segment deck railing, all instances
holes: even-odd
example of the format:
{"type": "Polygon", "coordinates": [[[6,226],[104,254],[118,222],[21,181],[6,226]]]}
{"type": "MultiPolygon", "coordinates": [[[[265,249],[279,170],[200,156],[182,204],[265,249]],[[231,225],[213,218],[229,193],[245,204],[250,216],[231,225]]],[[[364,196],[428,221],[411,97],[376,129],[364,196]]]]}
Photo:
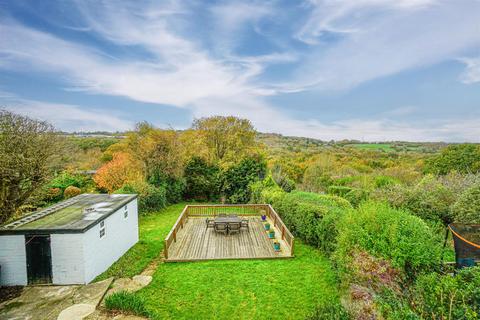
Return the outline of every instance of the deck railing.
{"type": "Polygon", "coordinates": [[[176,237],[179,230],[182,229],[188,217],[187,213],[188,207],[189,206],[186,206],[181,213],[173,227],[167,236],[164,241],[164,253],[165,259],[168,259],[168,250],[172,242],[176,242],[176,237]]]}
{"type": "Polygon", "coordinates": [[[188,217],[213,217],[221,213],[234,214],[241,216],[258,216],[265,215],[272,221],[274,226],[281,233],[281,238],[290,248],[291,255],[293,256],[294,252],[294,237],[285,225],[278,214],[271,205],[267,204],[220,204],[216,205],[186,205],[173,227],[165,239],[164,251],[165,259],[168,259],[168,251],[173,241],[176,242],[177,233],[182,229],[188,217]]]}
{"type": "Polygon", "coordinates": [[[281,232],[281,237],[290,247],[291,251],[291,255],[293,256],[294,248],[294,237],[288,229],[278,214],[273,208],[272,206],[268,204],[267,207],[268,208],[267,213],[271,221],[272,220],[273,221],[275,228],[281,232]]]}

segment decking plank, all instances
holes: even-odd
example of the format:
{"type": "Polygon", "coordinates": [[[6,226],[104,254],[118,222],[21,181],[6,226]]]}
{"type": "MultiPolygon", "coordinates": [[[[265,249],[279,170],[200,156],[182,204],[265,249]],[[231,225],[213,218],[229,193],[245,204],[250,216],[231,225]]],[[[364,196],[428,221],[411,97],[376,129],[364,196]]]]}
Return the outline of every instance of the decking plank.
{"type": "MultiPolygon", "coordinates": [[[[267,234],[259,217],[249,217],[250,230],[242,229],[240,233],[231,235],[218,234],[211,228],[206,229],[205,218],[188,217],[183,229],[180,229],[177,234],[177,241],[172,244],[169,249],[169,257],[166,261],[191,261],[204,260],[227,259],[245,259],[268,258],[284,258],[290,256],[290,252],[284,241],[279,239],[282,247],[282,252],[275,252],[273,248],[273,244],[272,240],[268,238],[267,234]]],[[[277,239],[281,237],[280,231],[276,229],[277,239]]]]}

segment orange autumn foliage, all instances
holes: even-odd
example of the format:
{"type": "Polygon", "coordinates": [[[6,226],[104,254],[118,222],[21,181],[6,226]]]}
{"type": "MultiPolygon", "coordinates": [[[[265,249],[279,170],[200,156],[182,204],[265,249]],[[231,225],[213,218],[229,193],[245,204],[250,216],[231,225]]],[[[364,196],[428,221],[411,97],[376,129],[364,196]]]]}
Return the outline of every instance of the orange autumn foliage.
{"type": "Polygon", "coordinates": [[[93,178],[99,188],[104,189],[110,193],[122,187],[127,183],[137,181],[143,179],[142,174],[141,167],[137,161],[130,154],[123,152],[113,154],[113,159],[101,167],[97,172],[93,178]]]}

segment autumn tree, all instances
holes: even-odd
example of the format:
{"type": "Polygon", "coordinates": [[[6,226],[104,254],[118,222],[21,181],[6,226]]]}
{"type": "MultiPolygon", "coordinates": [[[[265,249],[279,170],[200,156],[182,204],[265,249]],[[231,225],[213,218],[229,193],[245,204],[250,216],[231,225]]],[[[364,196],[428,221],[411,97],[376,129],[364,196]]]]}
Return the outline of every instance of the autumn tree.
{"type": "Polygon", "coordinates": [[[221,164],[231,163],[235,163],[244,158],[258,151],[259,145],[256,141],[256,132],[251,122],[247,119],[242,119],[232,116],[212,116],[212,117],[196,119],[193,123],[192,129],[197,130],[200,138],[208,150],[209,157],[212,162],[217,162],[221,164]]]}
{"type": "Polygon", "coordinates": [[[128,153],[113,153],[113,159],[101,167],[96,173],[93,178],[98,187],[111,193],[128,183],[143,179],[141,169],[137,161],[128,153]]]}
{"type": "Polygon", "coordinates": [[[180,178],[183,174],[183,164],[181,146],[179,135],[175,130],[165,130],[156,128],[146,122],[138,123],[135,131],[129,133],[127,138],[125,144],[130,153],[142,163],[144,174],[149,181],[154,177],[160,175],[167,178],[176,179],[180,178]]]}
{"type": "Polygon", "coordinates": [[[46,122],[40,121],[4,110],[0,110],[0,223],[3,223],[13,216],[21,205],[25,203],[32,194],[46,181],[50,174],[54,157],[58,156],[61,147],[60,138],[53,126],[46,122]]]}

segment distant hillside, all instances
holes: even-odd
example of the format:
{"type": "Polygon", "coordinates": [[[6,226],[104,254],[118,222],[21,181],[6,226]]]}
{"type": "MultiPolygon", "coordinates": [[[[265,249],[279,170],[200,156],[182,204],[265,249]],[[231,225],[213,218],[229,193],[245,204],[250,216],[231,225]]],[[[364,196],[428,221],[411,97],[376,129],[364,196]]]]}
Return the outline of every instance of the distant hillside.
{"type": "MultiPolygon", "coordinates": [[[[302,152],[309,154],[316,153],[326,149],[337,148],[353,148],[383,152],[405,152],[434,153],[450,144],[439,142],[404,142],[400,141],[382,142],[364,142],[356,140],[325,141],[313,138],[304,137],[286,136],[274,133],[263,133],[259,132],[257,135],[257,140],[265,145],[271,153],[276,154],[283,152],[295,153],[302,152]]],[[[71,137],[84,149],[92,144],[101,144],[103,148],[117,141],[125,136],[125,132],[76,132],[74,133],[63,133],[67,136],[71,137]]]]}
{"type": "Polygon", "coordinates": [[[402,141],[380,142],[364,142],[356,140],[324,141],[318,139],[303,137],[284,136],[280,134],[270,133],[257,133],[257,139],[271,150],[276,153],[283,151],[315,153],[328,148],[355,148],[363,150],[368,150],[384,152],[408,152],[429,153],[433,153],[447,146],[447,143],[439,142],[406,142],[402,141]]]}

